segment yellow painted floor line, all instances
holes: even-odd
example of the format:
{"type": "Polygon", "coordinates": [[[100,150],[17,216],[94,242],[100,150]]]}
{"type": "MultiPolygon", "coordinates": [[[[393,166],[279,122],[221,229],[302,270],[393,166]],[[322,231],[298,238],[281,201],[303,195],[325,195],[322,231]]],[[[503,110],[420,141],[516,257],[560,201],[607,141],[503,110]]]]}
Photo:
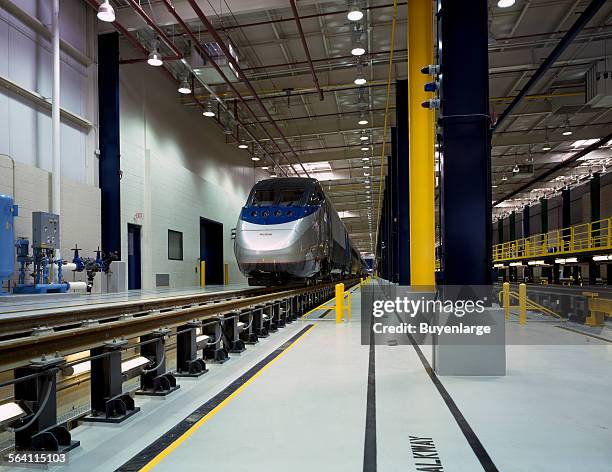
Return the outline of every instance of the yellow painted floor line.
{"type": "Polygon", "coordinates": [[[211,419],[240,393],[272,365],[281,358],[313,329],[317,325],[313,325],[277,356],[264,366],[243,384],[239,387],[216,407],[198,421],[180,436],[171,444],[148,463],[140,470],[146,472],[151,470],[178,447],[196,431],[211,419]]]}

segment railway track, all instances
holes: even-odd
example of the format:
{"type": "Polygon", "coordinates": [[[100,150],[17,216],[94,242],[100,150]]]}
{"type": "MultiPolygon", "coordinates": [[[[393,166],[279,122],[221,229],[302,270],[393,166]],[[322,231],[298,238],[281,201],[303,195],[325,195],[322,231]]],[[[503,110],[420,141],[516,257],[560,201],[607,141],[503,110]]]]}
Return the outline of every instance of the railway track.
{"type": "MultiPolygon", "coordinates": [[[[12,369],[28,363],[31,359],[52,355],[64,356],[91,349],[113,339],[132,339],[162,328],[172,329],[188,322],[210,320],[228,313],[246,310],[257,305],[264,305],[295,297],[302,297],[323,302],[323,298],[331,293],[334,283],[326,283],[313,286],[294,288],[259,288],[203,294],[192,294],[175,297],[112,303],[107,305],[77,306],[71,308],[21,314],[11,314],[0,317],[0,372],[12,369]]],[[[348,280],[347,285],[353,285],[358,280],[348,280]]]]}

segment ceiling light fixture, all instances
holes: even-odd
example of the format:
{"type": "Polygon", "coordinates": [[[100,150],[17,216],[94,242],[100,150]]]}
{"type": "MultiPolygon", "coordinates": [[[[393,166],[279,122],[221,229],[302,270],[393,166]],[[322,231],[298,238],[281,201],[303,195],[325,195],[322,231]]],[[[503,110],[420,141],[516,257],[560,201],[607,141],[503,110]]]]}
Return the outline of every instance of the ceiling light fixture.
{"type": "Polygon", "coordinates": [[[205,111],[203,112],[203,116],[208,117],[213,117],[215,116],[215,112],[213,110],[212,103],[209,101],[207,104],[205,111]]]}
{"type": "Polygon", "coordinates": [[[147,63],[152,66],[159,67],[163,65],[163,60],[161,55],[159,52],[159,40],[152,40],[152,50],[148,57],[147,63]]]}
{"type": "Polygon", "coordinates": [[[359,21],[363,18],[364,14],[356,3],[352,4],[354,5],[351,5],[347,14],[347,17],[349,21],[359,21]]]}
{"type": "Polygon", "coordinates": [[[512,171],[514,172],[512,173],[516,173],[515,174],[520,172],[520,167],[519,169],[518,163],[515,163],[515,165],[512,171]]]}
{"type": "Polygon", "coordinates": [[[359,86],[364,85],[368,82],[360,71],[354,80],[354,84],[359,86]]]}
{"type": "Polygon", "coordinates": [[[113,7],[110,5],[109,0],[104,0],[102,4],[98,7],[97,18],[102,21],[107,22],[111,22],[111,23],[115,21],[115,13],[113,7]]]}
{"type": "Polygon", "coordinates": [[[364,134],[360,136],[360,140],[362,141],[366,141],[370,138],[366,135],[364,134]]]}
{"type": "Polygon", "coordinates": [[[179,86],[178,91],[180,94],[190,94],[191,92],[191,88],[189,82],[187,78],[184,78],[181,82],[179,86]]]}
{"type": "Polygon", "coordinates": [[[260,160],[260,158],[256,156],[252,156],[251,159],[252,161],[256,161],[255,162],[260,160]]]}
{"type": "Polygon", "coordinates": [[[543,151],[548,151],[552,149],[552,148],[549,143],[545,144],[542,148],[543,151]]]}
{"type": "Polygon", "coordinates": [[[354,43],[354,44],[351,50],[351,54],[355,56],[361,56],[365,54],[365,49],[362,44],[359,40],[354,43]]]}
{"type": "Polygon", "coordinates": [[[515,0],[499,0],[497,4],[499,8],[507,8],[512,6],[515,4],[515,0]]]}

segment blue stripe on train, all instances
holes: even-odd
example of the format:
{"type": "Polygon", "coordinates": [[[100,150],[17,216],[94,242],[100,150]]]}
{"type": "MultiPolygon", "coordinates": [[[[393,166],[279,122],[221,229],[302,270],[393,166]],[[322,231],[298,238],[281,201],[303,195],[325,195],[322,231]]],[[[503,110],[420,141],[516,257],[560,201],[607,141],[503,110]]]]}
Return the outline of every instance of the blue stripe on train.
{"type": "Polygon", "coordinates": [[[304,206],[296,207],[270,206],[260,207],[251,206],[249,207],[243,207],[241,211],[240,219],[250,223],[262,225],[272,225],[286,223],[300,219],[312,214],[318,210],[321,206],[304,206]]]}

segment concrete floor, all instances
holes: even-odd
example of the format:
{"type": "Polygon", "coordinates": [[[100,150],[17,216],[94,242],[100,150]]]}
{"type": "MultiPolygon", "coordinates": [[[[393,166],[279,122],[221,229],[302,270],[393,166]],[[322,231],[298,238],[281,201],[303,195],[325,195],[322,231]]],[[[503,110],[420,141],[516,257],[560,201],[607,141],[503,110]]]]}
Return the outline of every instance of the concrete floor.
{"type": "MultiPolygon", "coordinates": [[[[440,377],[441,381],[497,468],[483,466],[411,345],[375,346],[375,443],[365,441],[369,346],[360,345],[359,291],[354,293],[352,322],[335,325],[332,312],[320,320],[321,311],[312,313],[307,319],[293,324],[248,349],[222,366],[212,365],[210,373],[197,380],[180,380],[181,389],[165,399],[136,399],[143,411],[120,425],[82,425],[72,435],[81,442],[62,471],[107,471],[116,469],[309,324],[316,325],[201,426],[192,430],[182,442],[155,466],[155,470],[168,471],[205,469],[220,471],[339,471],[376,470],[364,465],[364,447],[371,458],[374,447],[378,471],[444,470],[465,472],[483,470],[518,471],[612,471],[612,410],[609,406],[609,394],[612,383],[612,344],[556,328],[557,323],[534,322],[524,327],[512,322],[506,328],[549,337],[551,345],[507,346],[507,375],[503,377],[440,377]],[[433,462],[413,458],[410,437],[431,438],[443,468],[426,469],[416,464],[433,462]]],[[[431,347],[423,346],[423,352],[431,363],[431,347]]],[[[599,336],[612,338],[608,330],[599,336]]]]}

